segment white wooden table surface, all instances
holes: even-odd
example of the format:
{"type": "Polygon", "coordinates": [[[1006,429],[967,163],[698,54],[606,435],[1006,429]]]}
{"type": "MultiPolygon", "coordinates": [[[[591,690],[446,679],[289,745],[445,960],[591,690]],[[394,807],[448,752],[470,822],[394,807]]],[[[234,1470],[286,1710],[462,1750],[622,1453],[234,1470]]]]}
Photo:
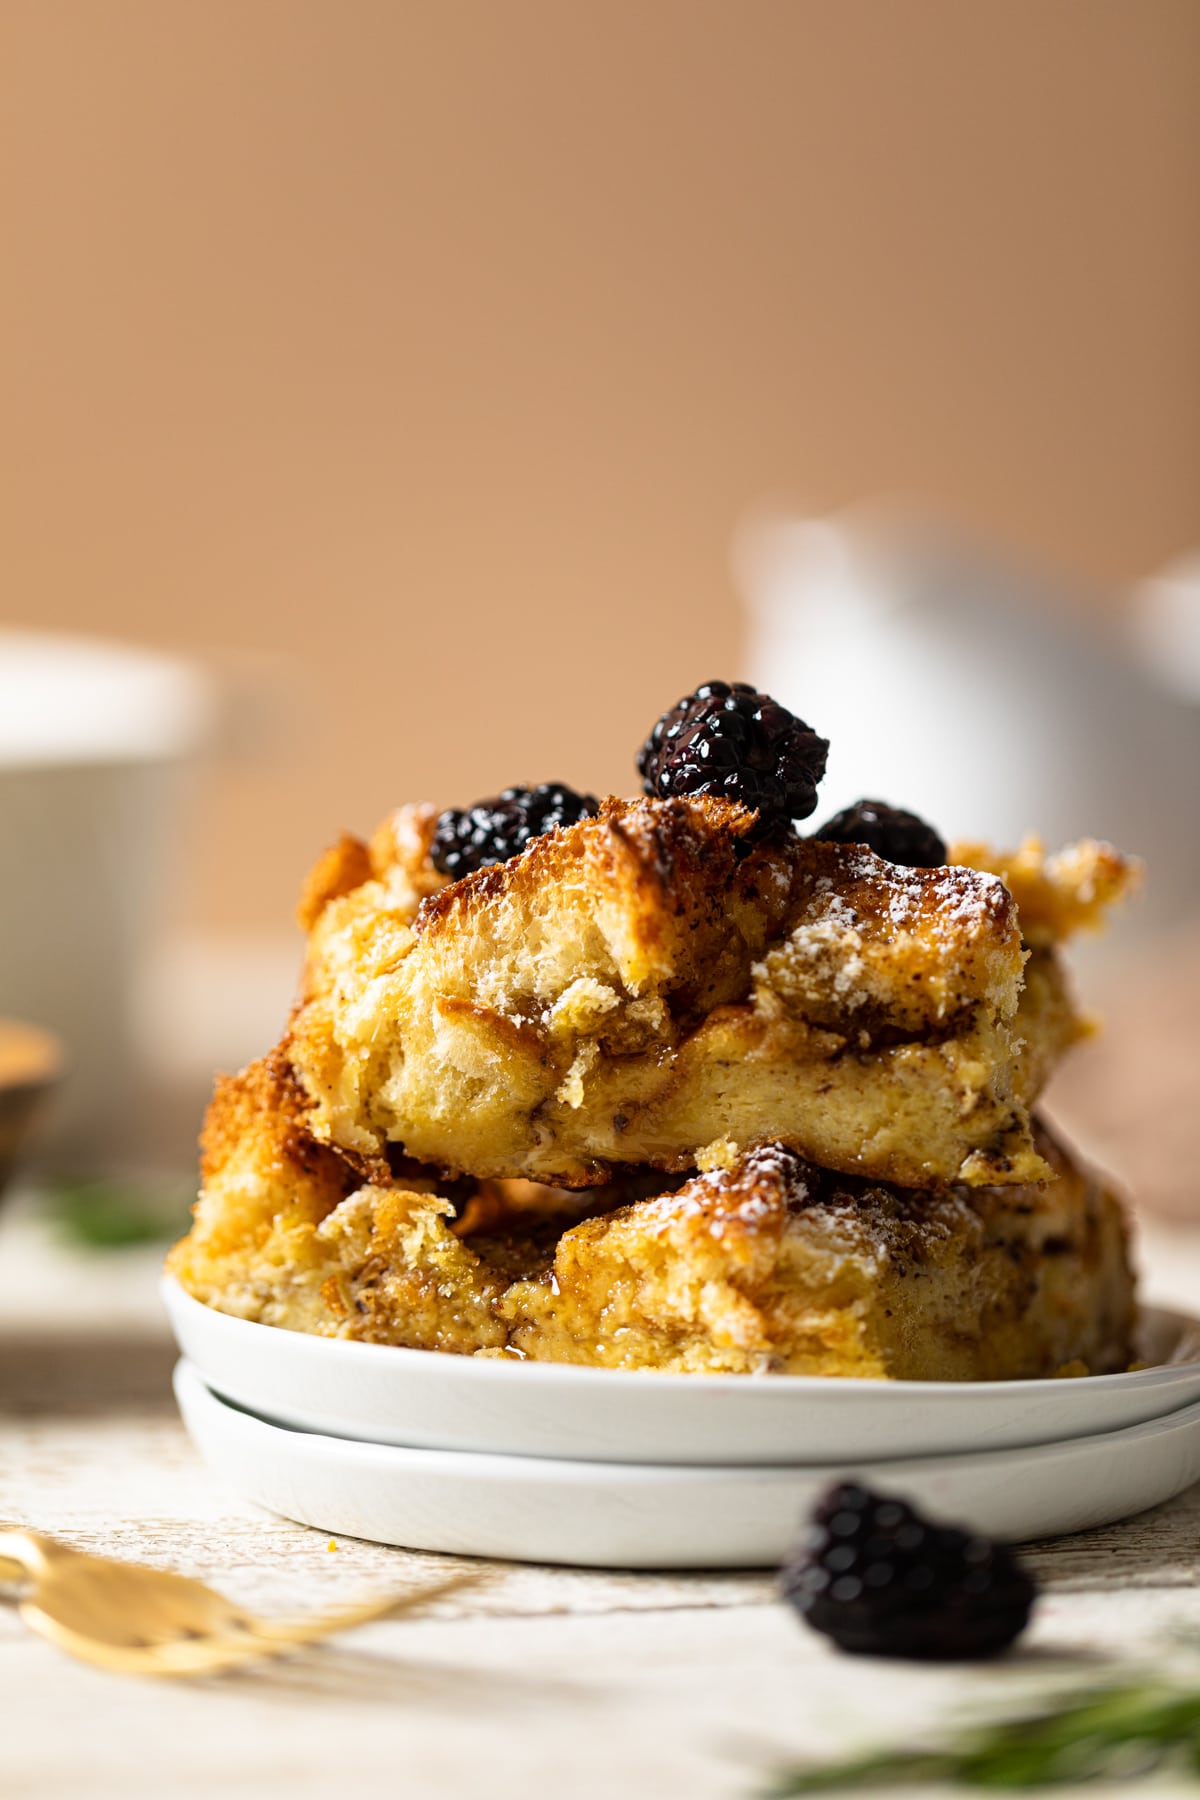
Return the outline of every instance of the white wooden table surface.
{"type": "MultiPolygon", "coordinates": [[[[352,1795],[523,1800],[542,1790],[580,1800],[680,1795],[690,1800],[754,1795],[774,1758],[851,1751],[880,1736],[905,1741],[946,1714],[1022,1701],[1113,1656],[1182,1664],[1190,1636],[1200,1679],[1200,1488],[1141,1520],[1030,1551],[1046,1593],[1024,1650],[1001,1663],[972,1669],[925,1669],[836,1656],[777,1603],[767,1574],[614,1574],[486,1564],[482,1585],[425,1620],[385,1622],[292,1662],[202,1682],[168,1684],[106,1676],[70,1661],[27,1632],[12,1609],[0,1605],[0,1797],[79,1800],[352,1795]]],[[[449,1561],[349,1541],[330,1552],[325,1536],[256,1512],[205,1473],[177,1422],[167,1383],[173,1356],[155,1296],[156,1260],[141,1253],[68,1257],[17,1210],[0,1217],[0,1519],[30,1523],[80,1545],[198,1574],[251,1605],[286,1612],[352,1601],[425,1580],[449,1561]]],[[[1200,1234],[1158,1232],[1143,1244],[1152,1297],[1184,1303],[1200,1294],[1200,1234]]]]}

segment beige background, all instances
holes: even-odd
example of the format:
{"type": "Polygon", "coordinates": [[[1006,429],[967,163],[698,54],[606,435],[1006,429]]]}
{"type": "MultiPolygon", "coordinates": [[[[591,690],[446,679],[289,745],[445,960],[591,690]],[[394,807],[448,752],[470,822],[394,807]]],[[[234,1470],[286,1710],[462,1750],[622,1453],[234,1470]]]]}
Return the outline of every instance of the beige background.
{"type": "Polygon", "coordinates": [[[248,762],[207,784],[202,832],[180,881],[182,918],[215,927],[277,924],[310,853],[343,822],[361,827],[410,794],[463,802],[516,778],[629,786],[631,749],[657,712],[695,679],[738,669],[739,624],[726,560],[731,529],[746,505],[771,492],[823,507],[895,488],[926,493],[1107,594],[1200,535],[1200,5],[1194,0],[385,0],[4,0],[0,18],[4,270],[0,293],[0,525],[8,618],[188,646],[281,698],[284,715],[248,762]]]}

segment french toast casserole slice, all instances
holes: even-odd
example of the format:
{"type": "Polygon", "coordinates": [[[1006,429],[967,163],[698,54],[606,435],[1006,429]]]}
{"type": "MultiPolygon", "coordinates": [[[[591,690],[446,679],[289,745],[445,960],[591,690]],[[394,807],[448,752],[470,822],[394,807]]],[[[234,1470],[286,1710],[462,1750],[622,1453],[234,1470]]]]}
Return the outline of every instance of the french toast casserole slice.
{"type": "Polygon", "coordinates": [[[219,1083],[206,1123],[202,1191],[192,1232],[173,1250],[169,1265],[189,1293],[224,1312],[291,1329],[446,1352],[641,1368],[931,1379],[998,1379],[1124,1367],[1131,1353],[1133,1290],[1122,1205],[1032,1114],[1053,1064],[1084,1033],[1057,947],[1135,884],[1137,865],[1089,842],[1047,859],[1032,840],[1010,856],[957,845],[948,866],[908,869],[856,845],[755,832],[754,815],[725,800],[606,800],[597,815],[534,837],[512,860],[449,883],[431,861],[435,808],[403,807],[367,843],[345,836],[312,870],[299,911],[309,938],[301,996],[284,1040],[266,1059],[219,1083]]]}
{"type": "Polygon", "coordinates": [[[377,1157],[391,1144],[452,1176],[523,1177],[570,1188],[602,1183],[624,1165],[689,1171],[710,1142],[782,1142],[819,1166],[912,1187],[1027,1184],[1049,1174],[1030,1131],[1030,1109],[1051,1065],[1081,1031],[1050,933],[1030,950],[1009,888],[986,867],[901,868],[858,846],[795,837],[755,838],[753,815],[729,801],[698,798],[604,802],[598,816],[533,839],[521,855],[445,886],[427,856],[434,809],[405,808],[366,845],[347,838],[314,871],[302,909],[309,936],[305,984],[284,1048],[309,1100],[309,1132],[337,1148],[377,1157]]]}
{"type": "Polygon", "coordinates": [[[637,1369],[962,1380],[1047,1376],[1067,1365],[1099,1373],[1128,1363],[1134,1298],[1122,1209],[1113,1194],[1044,1129],[1035,1126],[1036,1151],[1058,1178],[1042,1185],[954,1186],[934,1193],[823,1171],[779,1144],[760,1144],[675,1185],[662,1176],[637,1178],[667,1190],[632,1200],[619,1184],[574,1194],[502,1182],[442,1182],[430,1171],[331,1149],[311,1137],[306,1097],[285,1057],[279,1052],[219,1085],[206,1126],[203,1191],[192,1233],[173,1250],[169,1266],[190,1294],[227,1313],[290,1329],[414,1348],[637,1369]]]}

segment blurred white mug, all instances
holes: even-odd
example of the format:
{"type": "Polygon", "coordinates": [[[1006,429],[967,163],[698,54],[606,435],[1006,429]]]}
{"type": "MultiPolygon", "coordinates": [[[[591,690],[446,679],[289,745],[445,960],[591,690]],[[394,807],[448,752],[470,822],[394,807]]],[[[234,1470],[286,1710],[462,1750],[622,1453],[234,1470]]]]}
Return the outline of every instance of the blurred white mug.
{"type": "Polygon", "coordinates": [[[147,651],[82,637],[0,629],[0,1015],[23,1018],[56,1030],[66,1046],[67,1075],[44,1152],[60,1166],[100,1169],[137,1142],[139,1075],[134,1014],[138,973],[161,916],[192,760],[209,738],[216,708],[205,674],[186,663],[147,651]]]}
{"type": "Polygon", "coordinates": [[[1147,893],[1124,930],[1136,933],[1195,913],[1200,905],[1200,706],[1169,688],[1139,651],[1125,620],[1106,623],[1072,594],[1022,570],[946,526],[902,510],[865,509],[823,519],[761,514],[746,521],[734,541],[734,567],[750,612],[749,674],[832,741],[815,822],[860,797],[878,798],[919,812],[949,838],[985,838],[1009,848],[1033,830],[1052,848],[1083,836],[1098,836],[1147,858],[1147,893]]]}

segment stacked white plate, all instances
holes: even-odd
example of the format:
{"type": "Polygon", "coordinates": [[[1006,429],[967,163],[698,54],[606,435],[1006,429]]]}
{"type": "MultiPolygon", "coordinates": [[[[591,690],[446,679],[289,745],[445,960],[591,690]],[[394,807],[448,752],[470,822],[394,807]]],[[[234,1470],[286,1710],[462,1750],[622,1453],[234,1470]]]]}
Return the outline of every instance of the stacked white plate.
{"type": "Polygon", "coordinates": [[[768,1567],[783,1557],[808,1506],[830,1482],[851,1474],[990,1535],[1021,1541],[1111,1523],[1165,1501],[1200,1479],[1200,1324],[1162,1311],[1144,1319],[1146,1367],[1113,1376],[981,1384],[656,1374],[447,1355],[307,1336],[232,1318],[197,1303],[170,1279],[163,1290],[182,1355],[175,1391],[188,1429],[209,1464],[246,1497],[283,1516],[332,1532],[425,1550],[549,1563],[632,1568],[768,1567]]]}

